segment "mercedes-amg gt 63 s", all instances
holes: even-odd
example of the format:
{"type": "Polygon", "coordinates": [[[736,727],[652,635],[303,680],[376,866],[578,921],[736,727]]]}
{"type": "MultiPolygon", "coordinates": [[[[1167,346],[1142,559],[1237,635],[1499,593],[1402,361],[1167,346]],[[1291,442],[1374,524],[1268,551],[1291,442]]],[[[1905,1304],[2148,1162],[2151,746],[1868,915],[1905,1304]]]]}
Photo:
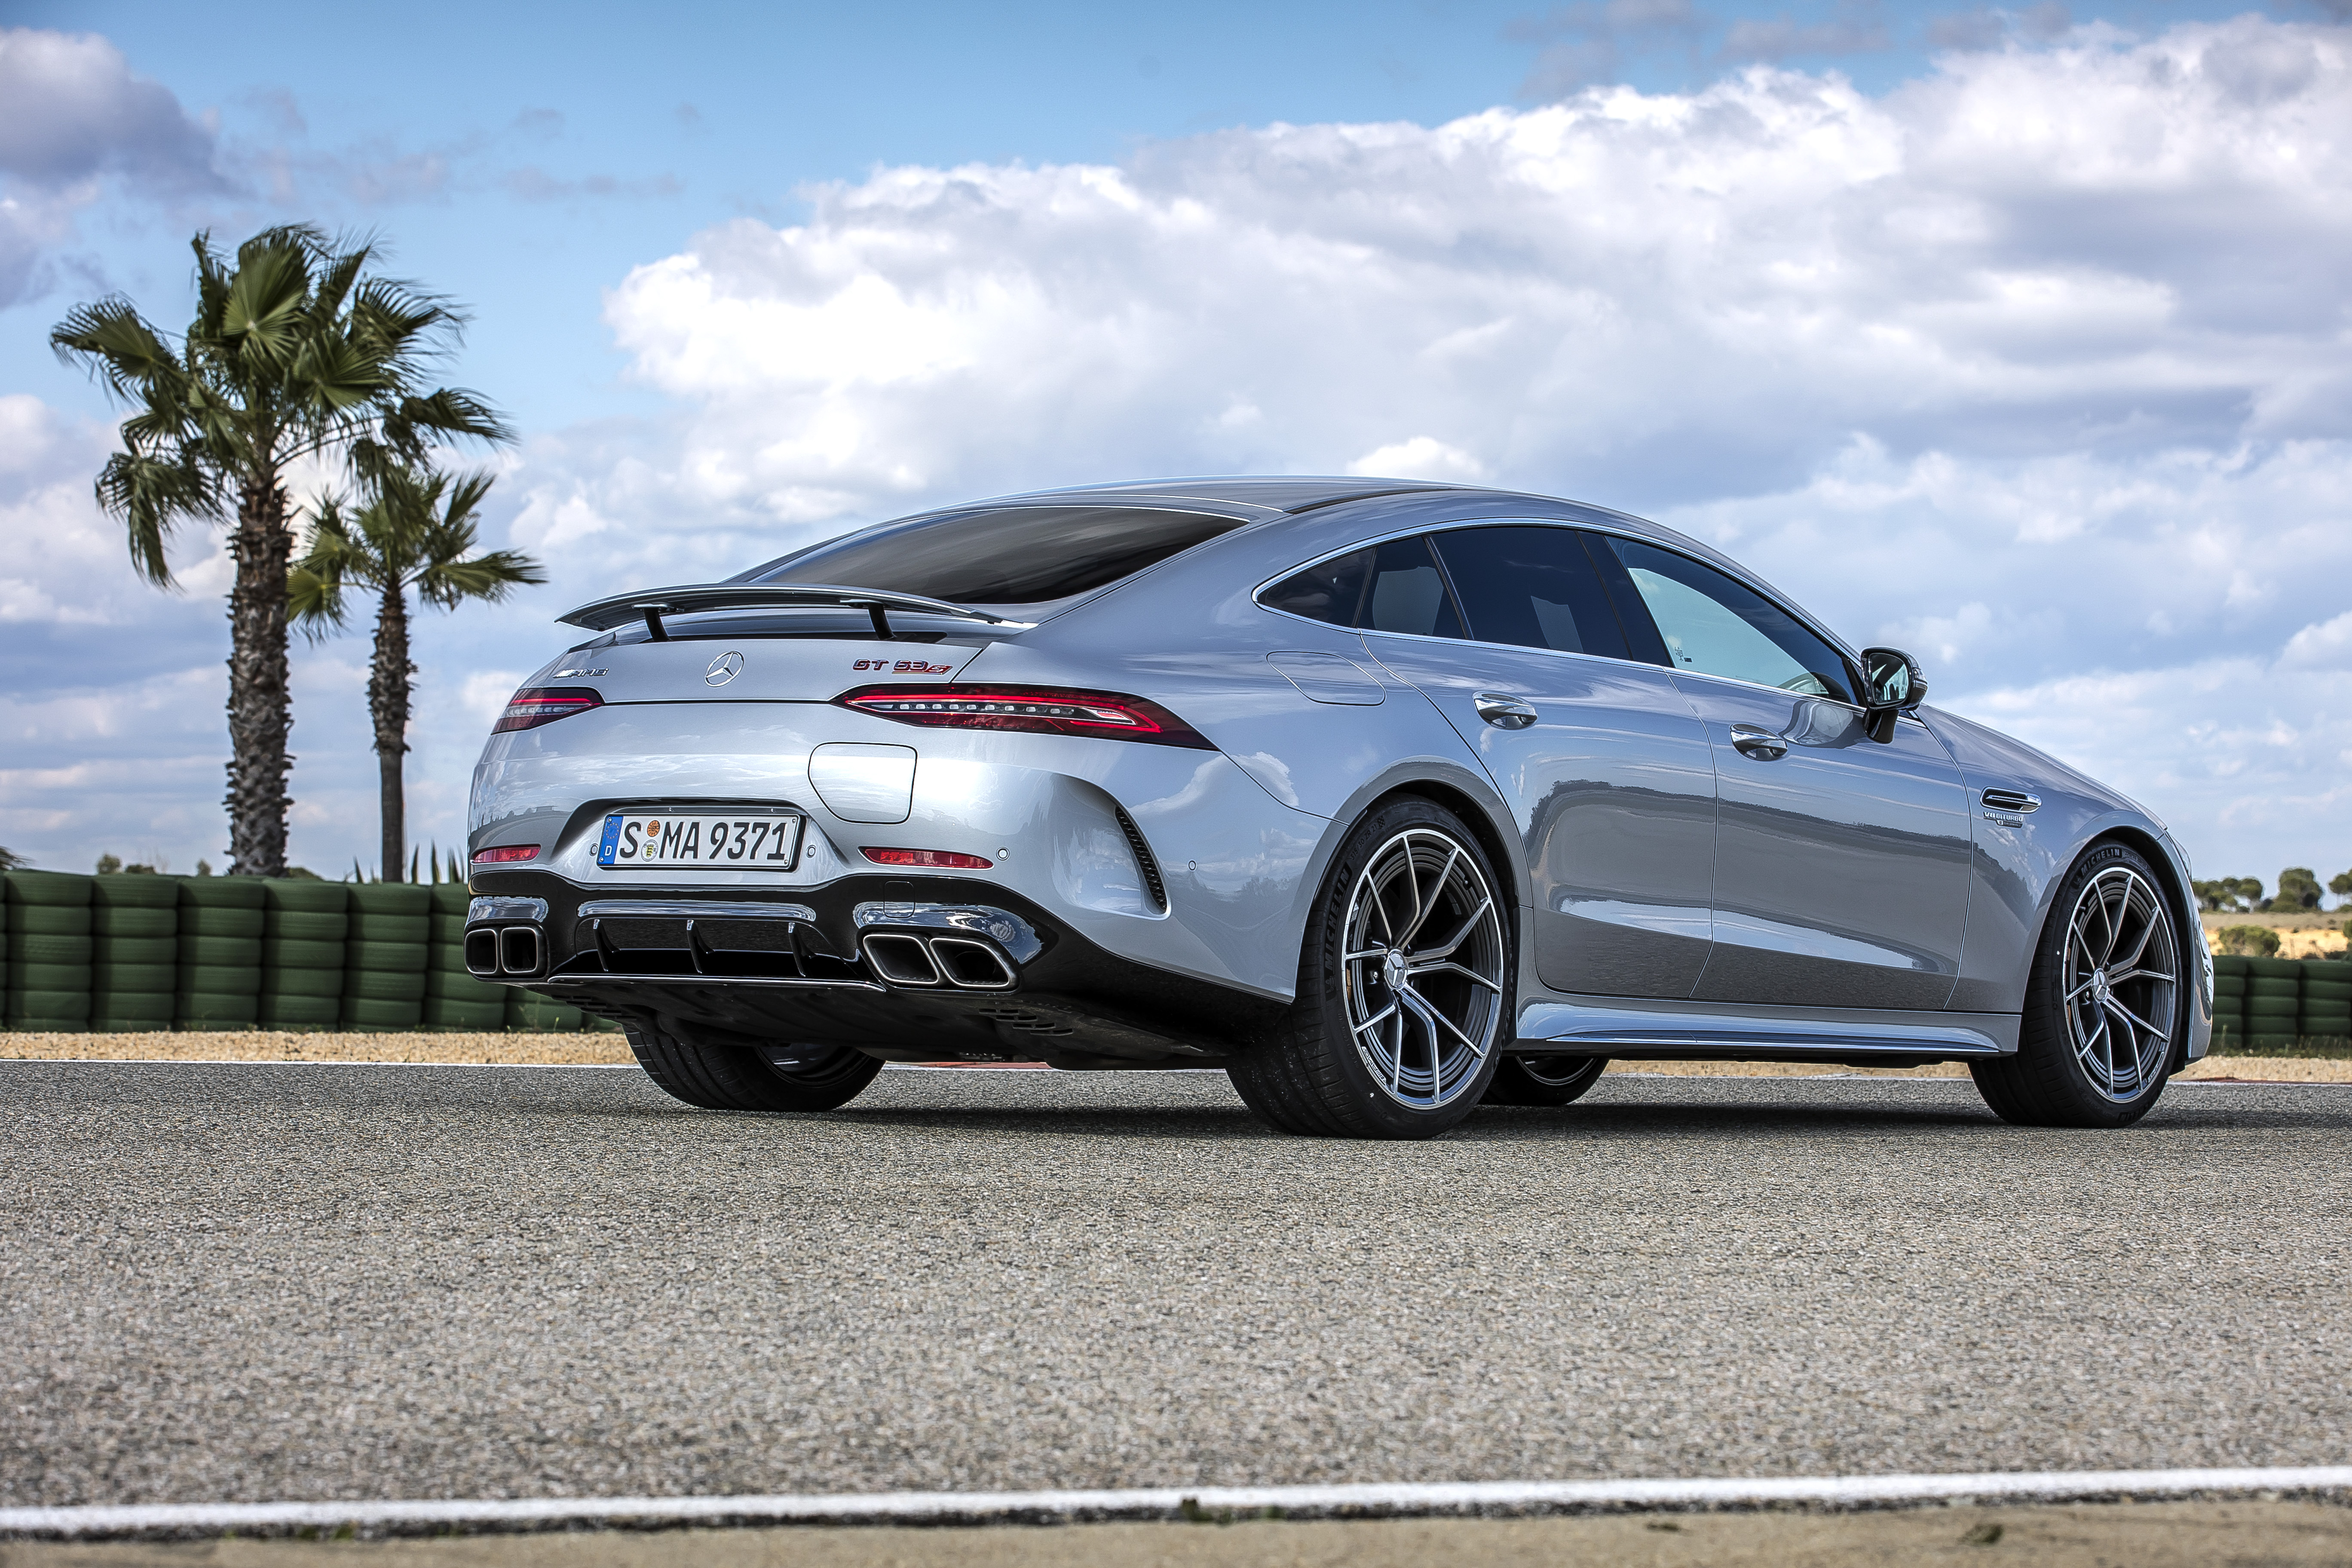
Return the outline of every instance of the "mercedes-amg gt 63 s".
{"type": "Polygon", "coordinates": [[[1221,1068],[1264,1121],[1299,1134],[1417,1138],[1444,1131],[1480,1104],[1565,1105],[1591,1086],[1608,1058],[1795,1059],[1886,1066],[1964,1061],[1995,1112],[2014,1122],[2107,1128],[2137,1121],[2210,1039],[2212,984],[2183,856],[2164,825],[2116,791],[1986,727],[1927,707],[1920,666],[1898,649],[1851,647],[1774,588],[1706,545],[1627,514],[1536,496],[1415,482],[1284,478],[1160,481],[1025,495],[923,513],[803,549],[721,582],[615,595],[563,617],[589,636],[531,676],[498,721],[472,784],[467,967],[618,1021],[654,1081],[692,1105],[767,1112],[838,1108],[892,1061],[1042,1062],[1064,1068],[1221,1068]]]}

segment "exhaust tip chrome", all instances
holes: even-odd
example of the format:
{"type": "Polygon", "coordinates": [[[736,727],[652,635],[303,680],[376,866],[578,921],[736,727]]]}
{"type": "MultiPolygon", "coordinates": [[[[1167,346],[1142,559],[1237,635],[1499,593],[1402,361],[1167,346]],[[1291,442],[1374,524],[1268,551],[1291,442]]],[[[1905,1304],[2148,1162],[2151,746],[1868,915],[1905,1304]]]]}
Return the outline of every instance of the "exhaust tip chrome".
{"type": "Polygon", "coordinates": [[[502,928],[497,933],[499,970],[509,975],[531,975],[539,973],[542,961],[542,942],[539,930],[533,926],[518,925],[502,928]]]}
{"type": "Polygon", "coordinates": [[[952,984],[963,989],[1006,990],[1017,984],[1018,975],[1003,954],[992,944],[967,939],[940,937],[929,939],[929,946],[936,964],[952,984]]]}
{"type": "Polygon", "coordinates": [[[864,936],[862,946],[867,959],[877,974],[888,984],[908,986],[938,986],[942,981],[941,972],[922,940],[909,935],[874,933],[864,936]]]}
{"type": "Polygon", "coordinates": [[[468,973],[478,977],[492,977],[499,973],[499,959],[498,933],[494,929],[484,927],[467,931],[464,938],[464,960],[468,973]]]}

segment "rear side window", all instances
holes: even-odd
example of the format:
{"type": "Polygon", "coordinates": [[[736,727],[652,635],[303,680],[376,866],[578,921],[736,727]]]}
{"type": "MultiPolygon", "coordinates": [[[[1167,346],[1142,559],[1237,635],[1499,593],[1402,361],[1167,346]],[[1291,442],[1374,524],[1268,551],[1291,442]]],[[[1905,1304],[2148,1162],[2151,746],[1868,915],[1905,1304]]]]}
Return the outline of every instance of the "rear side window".
{"type": "Polygon", "coordinates": [[[1447,531],[1435,538],[1474,638],[1483,641],[1621,658],[1628,658],[1626,642],[1615,613],[1575,531],[1567,528],[1508,525],[1447,531]]]}
{"type": "Polygon", "coordinates": [[[801,552],[743,579],[760,584],[827,584],[919,595],[961,604],[1022,605],[1066,598],[1109,584],[1215,537],[1246,525],[1247,520],[1164,509],[1095,506],[1033,506],[968,511],[888,527],[801,552]]]}
{"type": "Polygon", "coordinates": [[[1454,638],[1465,635],[1453,598],[1426,537],[1417,536],[1368,548],[1303,571],[1265,591],[1260,600],[1265,606],[1345,627],[1454,638]]]}

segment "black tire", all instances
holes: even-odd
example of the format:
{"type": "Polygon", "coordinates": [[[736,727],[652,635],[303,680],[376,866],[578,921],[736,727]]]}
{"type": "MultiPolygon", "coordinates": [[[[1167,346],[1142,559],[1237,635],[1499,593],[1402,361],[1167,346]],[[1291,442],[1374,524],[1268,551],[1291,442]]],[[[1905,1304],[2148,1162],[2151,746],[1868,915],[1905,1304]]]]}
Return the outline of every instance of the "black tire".
{"type": "Polygon", "coordinates": [[[836,1110],[863,1091],[880,1072],[882,1062],[848,1047],[800,1047],[776,1063],[764,1051],[749,1047],[695,1045],[637,1024],[625,1031],[634,1055],[656,1084],[676,1099],[704,1109],[763,1112],[818,1112],[836,1110]]]}
{"type": "MultiPolygon", "coordinates": [[[[1972,1077],[1988,1106],[2003,1120],[2019,1125],[2111,1129],[2135,1124],[2158,1102],[2193,1016],[2189,957],[2163,881],[2145,858],[2124,845],[2110,842],[2094,845],[2072,868],[2058,889],[2036,949],[2026,994],[2018,1051],[2013,1057],[1969,1064],[1972,1077]],[[2129,1083],[2098,1082],[2084,1058],[2097,1062],[2096,1045],[2078,1046],[2077,1028],[2084,1017],[2117,1022],[2108,1011],[2093,1003],[2070,1003],[2065,993],[2078,911],[2089,920],[2085,900],[2094,884],[2119,885],[2136,878],[2152,897],[2170,950],[2169,982],[2131,981],[2137,987],[2117,1004],[2127,1015],[2154,1026],[2144,1038],[2135,1032],[2132,1042],[2137,1065],[2129,1083]],[[2151,1006],[2149,999],[2164,996],[2168,984],[2169,1005],[2151,1006]]],[[[2116,916],[2122,935],[2109,938],[2111,949],[2137,941],[2131,911],[2116,916]]],[[[2146,952],[2126,973],[2144,973],[2146,952]]],[[[2111,1052],[2117,1037],[2106,1037],[2111,1052]]]]}
{"type": "MultiPolygon", "coordinates": [[[[1382,805],[1356,826],[1329,867],[1305,931],[1296,999],[1276,1026],[1251,1044],[1227,1068],[1239,1097],[1264,1121],[1277,1130],[1307,1135],[1389,1139],[1427,1139],[1451,1130],[1477,1106],[1509,1037],[1515,979],[1509,921],[1511,897],[1473,835],[1455,815],[1425,799],[1405,796],[1382,805]],[[1350,1028],[1350,976],[1344,959],[1347,921],[1361,878],[1407,834],[1426,836],[1454,851],[1491,902],[1494,936],[1484,935],[1483,914],[1458,917],[1463,931],[1479,924],[1481,948],[1490,945],[1497,986],[1483,1058],[1459,1067],[1450,1087],[1438,1058],[1432,1053],[1432,1104],[1408,1104],[1378,1079],[1350,1028]]],[[[1397,946],[1401,954],[1412,944],[1409,930],[1397,946]]],[[[1440,893],[1452,900],[1449,879],[1440,893]]]]}
{"type": "Polygon", "coordinates": [[[1486,1104],[1534,1107],[1560,1107],[1575,1101],[1597,1083],[1608,1065],[1608,1058],[1509,1056],[1503,1058],[1483,1099],[1486,1104]]]}

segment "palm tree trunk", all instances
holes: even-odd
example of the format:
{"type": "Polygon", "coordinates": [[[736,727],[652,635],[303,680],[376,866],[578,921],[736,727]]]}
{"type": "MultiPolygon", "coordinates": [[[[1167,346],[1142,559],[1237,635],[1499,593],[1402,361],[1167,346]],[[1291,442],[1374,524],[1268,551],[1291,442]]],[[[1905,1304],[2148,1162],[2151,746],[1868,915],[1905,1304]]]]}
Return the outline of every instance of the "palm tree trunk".
{"type": "Polygon", "coordinates": [[[382,880],[400,882],[405,850],[404,768],[412,677],[404,584],[396,579],[384,587],[377,625],[368,697],[375,732],[374,747],[379,756],[382,837],[382,880]]]}
{"type": "Polygon", "coordinates": [[[236,568],[230,605],[232,647],[227,713],[233,757],[227,765],[231,874],[278,877],[286,871],[289,717],[287,579],[292,540],[288,524],[286,497],[274,471],[267,471],[241,485],[238,525],[230,543],[236,568]]]}

